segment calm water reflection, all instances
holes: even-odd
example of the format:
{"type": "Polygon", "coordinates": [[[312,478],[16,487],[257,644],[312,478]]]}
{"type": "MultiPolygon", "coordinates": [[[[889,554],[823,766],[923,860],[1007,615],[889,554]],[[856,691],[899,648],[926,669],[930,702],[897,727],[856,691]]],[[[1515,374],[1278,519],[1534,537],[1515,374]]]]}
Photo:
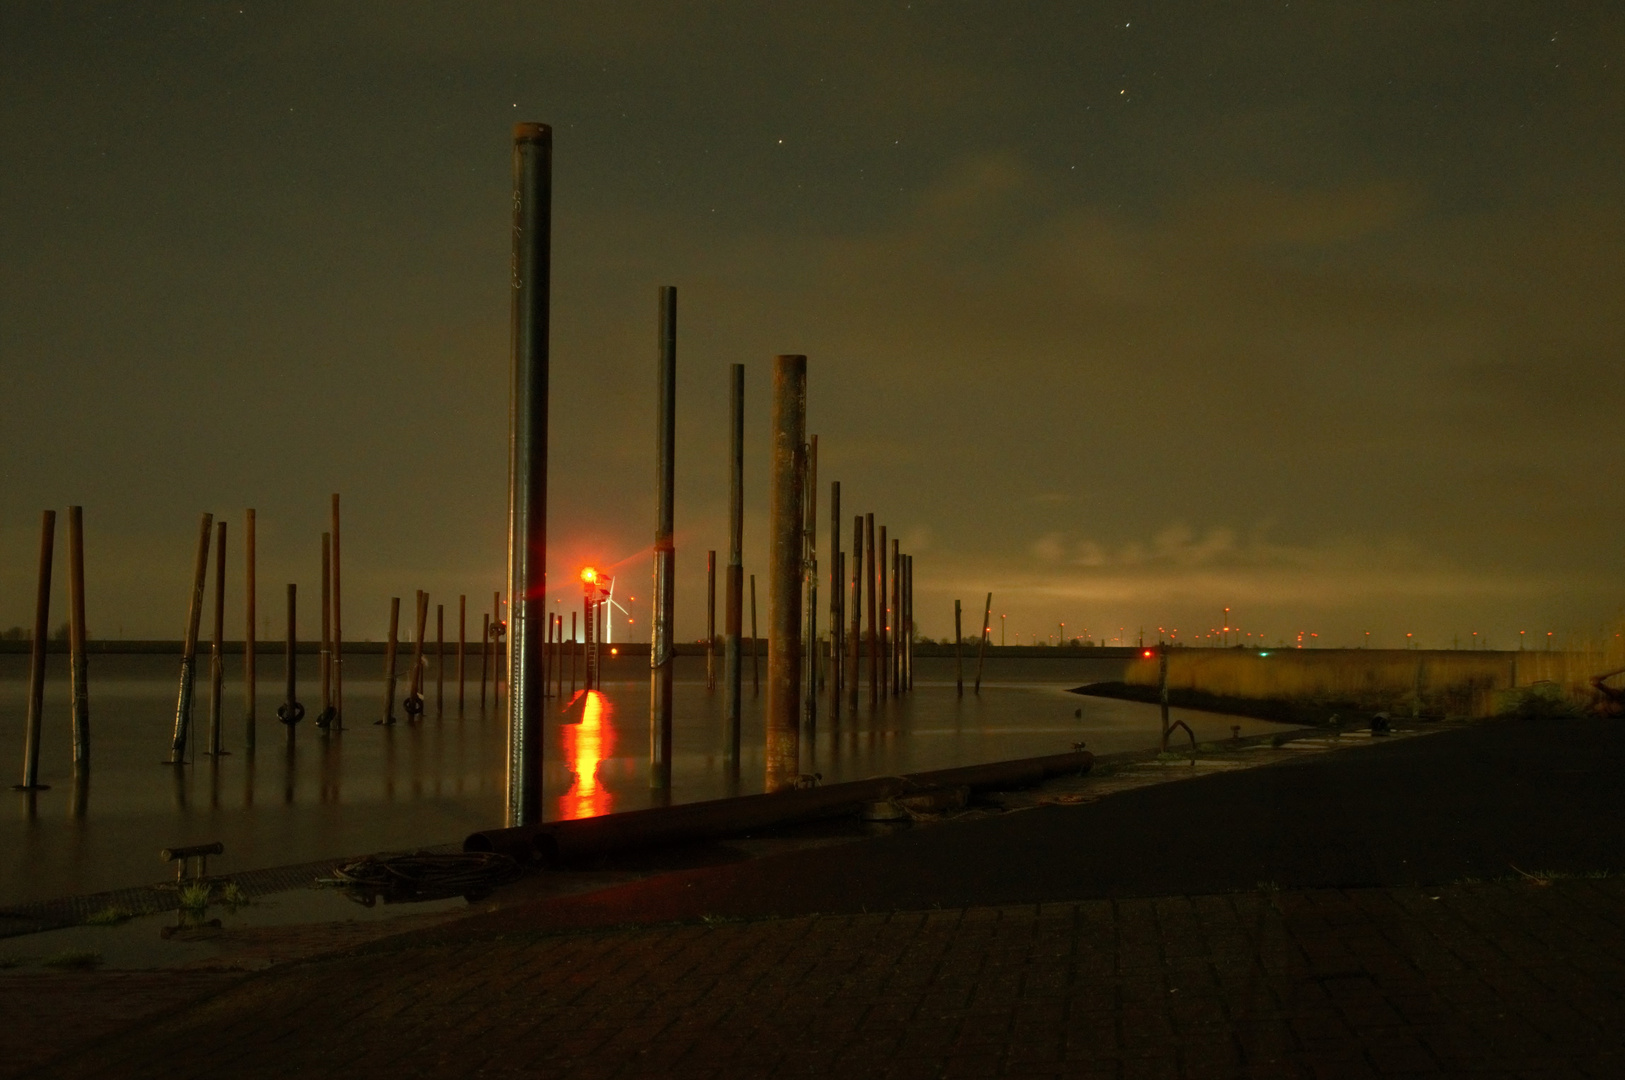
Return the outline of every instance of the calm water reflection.
{"type": "MultiPolygon", "coordinates": [[[[346,730],[324,734],[307,721],[290,734],[274,719],[281,661],[262,659],[257,752],[246,751],[239,670],[228,660],[221,758],[197,751],[186,767],[166,766],[178,661],[168,657],[100,656],[91,658],[92,770],[77,776],[71,764],[65,657],[52,657],[40,773],[47,792],[0,792],[12,804],[0,811],[0,904],[144,883],[163,877],[159,847],[223,840],[222,871],[451,841],[502,820],[506,731],[494,707],[482,714],[472,685],[465,716],[455,716],[455,686],[447,684],[445,715],[435,715],[433,669],[428,680],[429,714],[421,723],[376,726],[383,690],[378,656],[346,659],[346,730]]],[[[1080,739],[1100,753],[1152,745],[1158,724],[1154,708],[1067,694],[1065,688],[1118,675],[1122,661],[991,660],[982,696],[955,696],[951,661],[921,660],[914,694],[833,722],[824,697],[815,737],[803,741],[803,771],[820,773],[826,782],[1064,751],[1080,739]]],[[[549,701],[543,785],[547,817],[574,818],[650,806],[647,753],[649,694],[646,661],[618,658],[607,663],[603,692],[549,701]]],[[[676,686],[672,800],[686,802],[762,790],[761,698],[745,683],[744,743],[737,777],[723,761],[722,693],[705,688],[703,657],[680,657],[676,686]]],[[[0,763],[20,774],[26,656],[0,655],[0,763]]],[[[1203,739],[1228,736],[1229,718],[1183,713],[1203,739]]],[[[196,715],[207,723],[205,680],[196,715]]],[[[314,657],[300,683],[314,689],[314,657]]],[[[207,746],[206,732],[197,732],[193,747],[207,746]]]]}

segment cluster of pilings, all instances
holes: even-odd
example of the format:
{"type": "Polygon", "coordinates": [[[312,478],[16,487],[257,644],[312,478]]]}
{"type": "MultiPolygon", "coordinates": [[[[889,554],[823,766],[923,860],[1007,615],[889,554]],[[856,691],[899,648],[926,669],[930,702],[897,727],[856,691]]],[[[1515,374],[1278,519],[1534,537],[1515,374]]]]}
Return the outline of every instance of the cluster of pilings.
{"type": "MultiPolygon", "coordinates": [[[[483,716],[489,703],[494,706],[502,691],[504,659],[502,645],[506,631],[501,590],[493,591],[491,611],[483,613],[478,644],[478,707],[483,716]]],[[[407,673],[407,688],[400,704],[409,722],[417,722],[429,715],[427,688],[429,659],[427,626],[430,594],[423,590],[416,590],[412,660],[407,673]]],[[[376,725],[392,727],[398,720],[394,712],[399,681],[400,625],[400,597],[391,597],[385,650],[382,709],[376,725]]],[[[451,654],[454,663],[455,715],[464,716],[468,698],[467,680],[470,667],[467,594],[458,594],[456,642],[451,654]]],[[[434,717],[445,716],[447,646],[444,604],[435,605],[434,663],[435,669],[434,717]]],[[[324,620],[323,657],[328,650],[324,620]]]]}
{"type": "MultiPolygon", "coordinates": [[[[73,760],[76,784],[81,790],[90,765],[90,729],[84,587],[84,552],[82,507],[70,506],[68,510],[70,692],[73,760]]],[[[42,729],[45,673],[55,541],[56,510],[45,510],[42,514],[35,615],[32,630],[25,727],[24,754],[21,782],[14,789],[32,793],[49,788],[39,782],[39,764],[42,729]]]]}

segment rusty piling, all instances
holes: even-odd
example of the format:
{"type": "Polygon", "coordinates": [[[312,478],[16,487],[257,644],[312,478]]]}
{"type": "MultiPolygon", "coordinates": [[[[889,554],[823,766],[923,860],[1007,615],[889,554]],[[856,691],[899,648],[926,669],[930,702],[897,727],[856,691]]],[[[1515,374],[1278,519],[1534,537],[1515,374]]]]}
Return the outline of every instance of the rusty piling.
{"type": "Polygon", "coordinates": [[[988,592],[983,617],[980,629],[977,656],[977,666],[974,687],[975,694],[979,696],[984,670],[985,654],[990,632],[991,603],[992,593],[988,592]]]}
{"type": "Polygon", "coordinates": [[[203,603],[203,594],[208,565],[208,554],[213,520],[211,514],[205,513],[200,518],[199,537],[181,661],[181,670],[170,764],[179,765],[185,764],[185,756],[190,732],[195,680],[196,650],[203,603]]]}
{"type": "Polygon", "coordinates": [[[455,669],[457,688],[457,715],[463,717],[465,707],[466,639],[466,595],[459,595],[458,610],[458,631],[457,648],[455,656],[455,669]]]}
{"type": "Polygon", "coordinates": [[[805,485],[806,356],[781,354],[774,359],[769,539],[768,695],[766,709],[765,785],[768,792],[793,789],[799,775],[800,657],[803,530],[803,496],[805,485]]]}
{"type": "MultiPolygon", "coordinates": [[[[36,607],[31,647],[22,782],[15,786],[17,790],[32,791],[45,789],[38,781],[38,767],[42,726],[44,688],[49,626],[49,612],[56,512],[47,509],[42,515],[36,596],[36,607]]],[[[207,526],[203,541],[207,544],[207,526]]]]}
{"type": "Polygon", "coordinates": [[[743,528],[744,394],[744,364],[734,364],[730,366],[729,533],[729,553],[726,571],[724,629],[724,688],[725,758],[736,770],[739,758],[742,720],[742,691],[741,645],[743,590],[742,546],[743,528]]]}
{"type": "Polygon", "coordinates": [[[404,704],[409,720],[415,722],[422,718],[425,708],[424,683],[426,664],[424,643],[427,627],[428,593],[417,589],[416,598],[414,646],[408,694],[404,704]]]}
{"type": "Polygon", "coordinates": [[[332,632],[331,653],[332,689],[334,714],[329,727],[343,729],[343,641],[341,611],[340,499],[336,492],[331,497],[330,513],[332,590],[331,603],[332,632]]]}
{"type": "Polygon", "coordinates": [[[954,642],[954,652],[956,668],[956,686],[957,696],[962,697],[963,693],[962,619],[961,614],[961,601],[956,599],[954,603],[954,625],[955,629],[954,642]]]}
{"type": "MultiPolygon", "coordinates": [[[[395,701],[400,601],[399,597],[392,597],[386,644],[382,713],[378,724],[386,726],[393,725],[396,721],[393,712],[395,701]]],[[[482,709],[484,687],[482,681],[482,709]]]]}
{"type": "Polygon", "coordinates": [[[756,580],[754,573],[750,578],[750,619],[752,648],[751,652],[753,680],[753,692],[759,694],[760,690],[759,663],[759,642],[757,620],[756,580]]]}
{"type": "Polygon", "coordinates": [[[245,610],[244,671],[245,749],[252,754],[256,744],[257,708],[256,624],[257,612],[256,559],[256,512],[252,507],[245,510],[244,530],[245,564],[245,610]]]}
{"type": "Polygon", "coordinates": [[[88,768],[90,760],[90,729],[88,695],[88,661],[86,653],[86,628],[82,507],[76,505],[68,507],[70,686],[73,758],[76,769],[88,768]]]}
{"type": "Polygon", "coordinates": [[[278,711],[279,719],[285,724],[287,731],[287,741],[290,748],[293,744],[295,727],[305,714],[304,706],[297,699],[297,584],[289,583],[286,588],[286,612],[287,618],[285,656],[285,701],[278,711]]]}
{"type": "Polygon", "coordinates": [[[707,593],[706,674],[707,691],[714,690],[715,686],[716,599],[716,550],[707,550],[707,593]]]}
{"type": "Polygon", "coordinates": [[[215,581],[210,661],[209,756],[218,757],[223,753],[221,743],[221,717],[223,702],[224,615],[227,523],[223,520],[216,523],[215,555],[215,581]]]}

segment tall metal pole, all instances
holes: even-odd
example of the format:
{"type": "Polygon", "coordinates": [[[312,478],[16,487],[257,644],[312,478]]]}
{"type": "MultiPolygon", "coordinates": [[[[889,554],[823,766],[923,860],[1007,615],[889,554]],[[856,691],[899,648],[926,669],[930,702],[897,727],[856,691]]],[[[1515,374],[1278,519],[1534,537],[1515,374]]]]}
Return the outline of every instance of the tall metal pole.
{"type": "MultiPolygon", "coordinates": [[[[45,510],[42,515],[35,616],[31,649],[22,783],[16,787],[20,790],[36,790],[42,788],[38,781],[38,764],[42,722],[47,643],[49,628],[49,606],[54,548],[55,510],[45,510]]],[[[203,543],[207,544],[207,528],[205,524],[203,543]]]]}
{"type": "Polygon", "coordinates": [[[213,519],[211,514],[204,513],[200,520],[198,544],[186,631],[183,643],[180,682],[170,764],[180,765],[185,763],[185,756],[190,729],[195,677],[195,656],[202,610],[204,588],[208,564],[208,553],[213,519]]]}
{"type": "Polygon", "coordinates": [[[217,757],[222,753],[220,732],[223,691],[224,619],[227,523],[222,520],[216,523],[215,564],[216,577],[214,595],[211,650],[209,724],[209,755],[217,757]]]}
{"type": "Polygon", "coordinates": [[[741,692],[742,688],[741,647],[743,588],[742,548],[743,526],[744,398],[744,364],[733,364],[730,368],[730,446],[729,469],[730,496],[729,551],[726,573],[724,630],[724,671],[725,755],[728,762],[737,769],[741,737],[742,715],[741,692]]]}
{"type": "Polygon", "coordinates": [[[802,498],[805,488],[806,357],[802,355],[778,355],[774,361],[769,539],[768,683],[766,709],[765,787],[770,792],[793,788],[799,775],[800,656],[803,530],[802,498]]]}
{"type": "Polygon", "coordinates": [[[244,651],[245,739],[245,749],[252,754],[256,744],[256,701],[257,697],[256,642],[257,595],[255,534],[256,514],[253,508],[245,510],[245,628],[244,651]]]}
{"type": "MultiPolygon", "coordinates": [[[[675,591],[675,553],[674,540],[676,345],[677,293],[674,286],[662,286],[659,292],[657,319],[657,382],[656,465],[657,508],[654,544],[654,586],[651,648],[650,789],[664,791],[670,787],[673,703],[675,591]]],[[[572,650],[572,691],[574,682],[574,654],[572,650]]]]}
{"type": "Polygon", "coordinates": [[[541,822],[542,719],[544,704],[541,621],[546,615],[546,515],[548,426],[551,169],[551,128],[541,123],[520,123],[514,128],[511,293],[511,350],[508,593],[510,607],[507,632],[508,674],[507,822],[511,827],[541,822]]]}
{"type": "Polygon", "coordinates": [[[343,641],[341,611],[341,564],[340,499],[338,494],[334,492],[331,496],[331,526],[332,548],[331,552],[332,590],[332,638],[331,651],[332,685],[334,715],[330,727],[342,730],[343,706],[343,641]]]}
{"type": "Polygon", "coordinates": [[[750,621],[752,648],[751,656],[752,660],[753,686],[753,693],[760,693],[759,650],[759,642],[757,616],[756,576],[752,574],[749,579],[750,591],[750,621]]]}
{"type": "Polygon", "coordinates": [[[88,693],[88,663],[86,653],[86,635],[83,532],[81,506],[69,506],[68,511],[70,653],[70,691],[72,711],[73,760],[76,768],[88,767],[90,760],[90,739],[88,693]]]}

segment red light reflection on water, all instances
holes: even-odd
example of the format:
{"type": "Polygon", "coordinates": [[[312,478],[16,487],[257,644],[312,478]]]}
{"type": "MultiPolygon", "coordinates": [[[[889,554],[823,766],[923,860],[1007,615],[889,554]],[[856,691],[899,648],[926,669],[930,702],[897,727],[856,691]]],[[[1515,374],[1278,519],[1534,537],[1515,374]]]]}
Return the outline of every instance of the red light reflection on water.
{"type": "Polygon", "coordinates": [[[560,798],[560,818],[575,819],[601,815],[610,811],[614,796],[602,785],[597,770],[614,748],[614,730],[611,722],[613,707],[607,698],[598,691],[588,689],[579,705],[573,701],[567,711],[581,708],[581,717],[578,723],[564,725],[561,732],[565,757],[574,776],[571,786],[560,798]]]}

